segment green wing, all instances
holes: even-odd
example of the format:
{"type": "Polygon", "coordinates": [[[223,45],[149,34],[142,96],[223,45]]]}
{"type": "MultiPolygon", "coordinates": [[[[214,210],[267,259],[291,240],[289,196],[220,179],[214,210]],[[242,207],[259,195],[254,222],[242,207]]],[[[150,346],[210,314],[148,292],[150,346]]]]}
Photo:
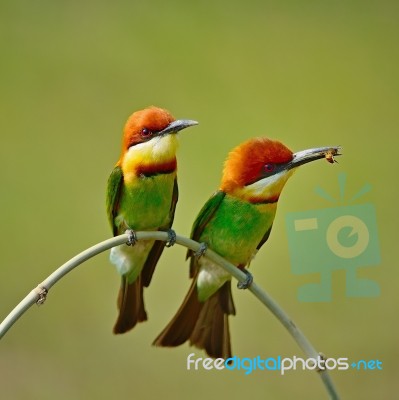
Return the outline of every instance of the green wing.
{"type": "Polygon", "coordinates": [[[170,211],[170,223],[168,227],[169,229],[172,226],[174,219],[175,210],[178,199],[178,195],[179,195],[178,189],[177,178],[175,178],[174,183],[172,198],[171,206],[170,211]]]}
{"type": "Polygon", "coordinates": [[[269,229],[268,229],[260,242],[257,247],[257,250],[259,250],[268,239],[270,235],[272,227],[271,225],[269,229]]]}
{"type": "Polygon", "coordinates": [[[123,181],[123,174],[122,170],[120,166],[116,166],[111,173],[109,177],[107,185],[106,206],[107,213],[110,224],[113,231],[114,236],[118,235],[117,227],[115,226],[114,221],[119,204],[120,193],[123,181]]]}
{"type": "MultiPolygon", "coordinates": [[[[201,210],[196,219],[193,225],[190,237],[194,240],[198,242],[205,227],[218,209],[226,194],[224,191],[219,190],[207,201],[201,210]]],[[[194,253],[192,250],[188,250],[187,254],[186,259],[191,257],[190,266],[190,277],[192,278],[195,274],[197,261],[196,257],[193,257],[194,253]]]]}
{"type": "MultiPolygon", "coordinates": [[[[142,286],[148,287],[150,283],[156,266],[158,261],[161,256],[164,249],[166,243],[163,241],[155,241],[152,247],[144,265],[142,271],[141,275],[142,279],[142,286]]],[[[173,223],[176,205],[178,200],[178,190],[177,179],[175,179],[174,183],[171,206],[169,214],[170,216],[170,223],[166,226],[159,229],[164,230],[170,229],[173,223]]]]}

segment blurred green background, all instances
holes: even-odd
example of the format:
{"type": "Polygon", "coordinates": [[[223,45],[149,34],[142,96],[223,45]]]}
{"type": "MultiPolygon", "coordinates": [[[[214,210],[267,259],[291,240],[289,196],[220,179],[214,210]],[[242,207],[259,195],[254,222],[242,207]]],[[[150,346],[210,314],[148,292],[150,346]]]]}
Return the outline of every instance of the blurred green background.
{"type": "MultiPolygon", "coordinates": [[[[256,280],[279,302],[319,350],[330,357],[382,360],[383,371],[336,371],[331,374],[343,398],[358,399],[391,398],[397,397],[398,353],[398,271],[394,240],[397,234],[397,166],[399,85],[398,68],[399,3],[395,1],[210,1],[206,2],[162,1],[17,1],[3,0],[0,4],[1,59],[0,231],[1,235],[0,312],[1,319],[38,283],[64,262],[87,247],[110,236],[104,208],[105,181],[119,156],[122,125],[131,112],[152,104],[167,108],[178,118],[198,119],[201,126],[182,132],[179,159],[180,198],[173,228],[187,236],[199,208],[218,186],[223,160],[230,149],[250,137],[264,135],[281,140],[294,151],[321,145],[342,145],[344,155],[334,167],[323,161],[303,167],[288,183],[281,198],[271,239],[250,266],[256,280]],[[337,178],[340,171],[348,174],[346,193],[349,198],[368,182],[374,189],[357,201],[376,205],[382,261],[379,266],[359,269],[359,275],[379,282],[381,297],[353,299],[345,296],[345,272],[333,274],[333,301],[326,303],[302,303],[297,300],[297,288],[318,279],[317,275],[298,276],[291,273],[285,224],[286,213],[332,206],[313,191],[319,184],[337,198],[339,194],[337,178]]],[[[327,397],[317,373],[295,371],[282,376],[275,372],[257,371],[246,377],[242,371],[186,371],[186,358],[189,353],[204,354],[185,345],[175,349],[156,349],[149,345],[177,309],[188,287],[188,265],[184,262],[185,249],[177,246],[164,252],[150,288],[145,293],[149,321],[124,336],[115,337],[111,332],[115,317],[119,277],[104,253],[80,267],[53,288],[45,305],[28,311],[0,342],[0,386],[3,399],[88,399],[169,397],[176,399],[228,398],[319,399],[327,397]]],[[[248,292],[234,291],[238,315],[230,320],[234,353],[240,357],[304,355],[276,319],[248,292]]]]}

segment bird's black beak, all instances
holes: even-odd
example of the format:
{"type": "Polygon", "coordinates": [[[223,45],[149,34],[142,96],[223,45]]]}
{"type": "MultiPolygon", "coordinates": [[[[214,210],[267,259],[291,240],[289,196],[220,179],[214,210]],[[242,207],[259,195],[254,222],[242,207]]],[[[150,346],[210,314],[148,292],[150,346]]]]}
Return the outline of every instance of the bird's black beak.
{"type": "Polygon", "coordinates": [[[182,130],[188,127],[193,126],[198,124],[198,122],[193,120],[176,120],[171,123],[165,128],[156,134],[161,136],[166,134],[177,133],[182,130]]]}
{"type": "Polygon", "coordinates": [[[334,146],[330,147],[324,147],[309,149],[301,151],[294,153],[293,158],[286,167],[286,169],[292,169],[313,161],[324,158],[331,162],[334,162],[334,156],[338,156],[342,154],[339,154],[340,146],[334,146]]]}

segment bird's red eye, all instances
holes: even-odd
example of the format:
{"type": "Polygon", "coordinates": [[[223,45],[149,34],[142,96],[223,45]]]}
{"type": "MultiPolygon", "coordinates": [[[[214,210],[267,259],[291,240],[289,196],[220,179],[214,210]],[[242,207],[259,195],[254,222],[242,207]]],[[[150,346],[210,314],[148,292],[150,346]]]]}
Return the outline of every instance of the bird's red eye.
{"type": "Polygon", "coordinates": [[[153,134],[152,133],[148,128],[142,128],[141,132],[141,136],[144,137],[149,137],[153,134]]]}
{"type": "Polygon", "coordinates": [[[273,172],[275,168],[275,164],[271,163],[266,163],[268,164],[265,164],[263,168],[264,170],[264,172],[269,173],[273,172]]]}

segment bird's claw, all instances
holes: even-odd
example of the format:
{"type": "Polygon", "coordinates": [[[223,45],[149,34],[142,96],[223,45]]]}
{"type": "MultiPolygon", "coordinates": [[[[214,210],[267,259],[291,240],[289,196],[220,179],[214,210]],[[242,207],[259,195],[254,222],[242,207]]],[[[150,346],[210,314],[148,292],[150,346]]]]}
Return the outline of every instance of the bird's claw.
{"type": "Polygon", "coordinates": [[[173,246],[176,242],[176,234],[174,230],[170,229],[169,228],[167,232],[168,236],[168,239],[165,245],[168,248],[173,246]]]}
{"type": "Polygon", "coordinates": [[[198,259],[202,257],[205,253],[206,252],[208,247],[206,243],[205,242],[201,242],[198,249],[194,254],[194,256],[198,259]]]}
{"type": "Polygon", "coordinates": [[[138,241],[137,236],[135,231],[131,229],[130,229],[125,232],[128,234],[128,239],[126,243],[126,245],[130,246],[134,246],[137,242],[138,241]]]}
{"type": "Polygon", "coordinates": [[[48,291],[45,287],[39,286],[35,289],[35,290],[38,296],[38,300],[37,298],[36,303],[38,305],[43,305],[47,298],[48,291]]]}
{"type": "Polygon", "coordinates": [[[246,276],[246,280],[241,282],[241,281],[237,283],[237,288],[240,289],[248,289],[251,285],[253,282],[253,276],[248,270],[244,269],[241,271],[244,272],[246,276]]]}

